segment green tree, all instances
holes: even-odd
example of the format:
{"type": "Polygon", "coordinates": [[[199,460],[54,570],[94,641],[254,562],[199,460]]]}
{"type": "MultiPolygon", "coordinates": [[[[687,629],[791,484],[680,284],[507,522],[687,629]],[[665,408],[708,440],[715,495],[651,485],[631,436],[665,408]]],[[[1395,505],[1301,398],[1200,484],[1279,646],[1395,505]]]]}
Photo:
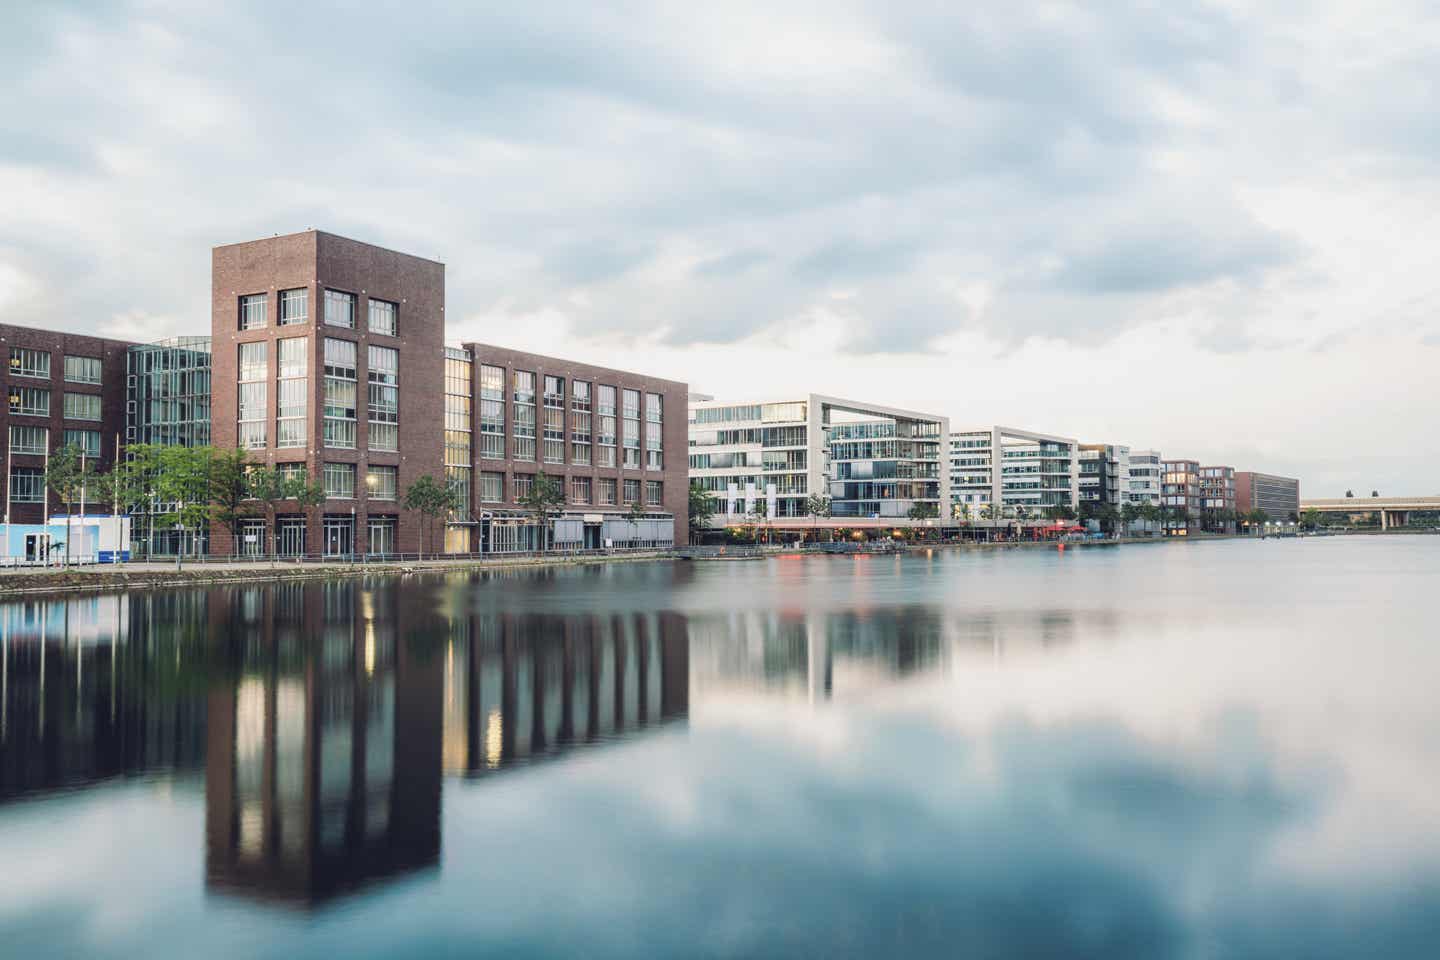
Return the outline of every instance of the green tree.
{"type": "Polygon", "coordinates": [[[630,504],[625,516],[631,527],[632,546],[636,544],[640,539],[638,523],[647,516],[648,512],[638,497],[630,504]]]}
{"type": "Polygon", "coordinates": [[[1140,516],[1140,511],[1136,504],[1127,502],[1121,506],[1119,513],[1120,520],[1124,526],[1124,530],[1127,535],[1130,531],[1130,527],[1140,516]]]}
{"type": "Polygon", "coordinates": [[[278,514],[283,503],[294,502],[302,514],[324,502],[326,497],[323,487],[319,484],[310,482],[309,477],[302,473],[293,473],[270,467],[251,468],[247,476],[249,497],[259,503],[267,518],[267,525],[271,532],[271,545],[272,567],[278,557],[278,514]]]}
{"type": "Polygon", "coordinates": [[[688,523],[691,542],[696,541],[708,527],[717,509],[715,498],[697,481],[692,481],[689,488],[688,511],[688,523]]]}
{"type": "Polygon", "coordinates": [[[1318,509],[1312,508],[1306,508],[1300,515],[1300,522],[1303,527],[1308,530],[1313,530],[1322,524],[1322,513],[1318,509]]]}
{"type": "Polygon", "coordinates": [[[211,461],[209,498],[214,508],[214,520],[227,528],[231,536],[232,556],[238,554],[240,525],[243,520],[253,516],[255,506],[250,474],[258,467],[250,458],[248,452],[240,447],[216,452],[211,461]]]}
{"type": "MultiPolygon", "coordinates": [[[[406,491],[403,503],[405,509],[418,512],[421,516],[422,532],[422,552],[433,552],[434,525],[437,519],[445,516],[460,507],[460,496],[454,488],[426,473],[415,480],[406,491]],[[427,541],[432,551],[424,551],[427,541]]],[[[536,476],[537,484],[544,474],[536,476]]]]}
{"type": "MultiPolygon", "coordinates": [[[[767,522],[768,518],[768,501],[764,496],[756,498],[750,512],[750,519],[753,527],[761,527],[768,526],[767,522]]],[[[768,542],[768,535],[765,540],[768,542]]]]}
{"type": "Polygon", "coordinates": [[[819,493],[812,493],[806,498],[805,505],[806,514],[812,519],[812,540],[815,540],[815,528],[818,523],[818,518],[829,517],[831,512],[831,501],[829,497],[819,493]]]}
{"type": "Polygon", "coordinates": [[[75,505],[82,499],[82,491],[95,481],[94,459],[85,457],[77,445],[69,444],[52,453],[47,460],[44,476],[44,482],[48,492],[54,493],[64,506],[68,520],[64,548],[64,565],[69,566],[71,552],[71,543],[76,527],[73,522],[75,505]]]}
{"type": "Polygon", "coordinates": [[[540,547],[542,552],[547,549],[550,529],[550,518],[559,515],[565,504],[564,490],[561,482],[550,477],[542,470],[533,477],[529,490],[517,499],[517,503],[528,511],[538,521],[540,528],[540,547]]]}
{"type": "Polygon", "coordinates": [[[131,540],[142,538],[147,545],[146,555],[148,560],[151,541],[149,528],[153,527],[154,487],[162,447],[149,444],[135,444],[125,447],[125,458],[114,465],[109,473],[97,477],[98,497],[111,503],[115,515],[128,515],[132,520],[131,540]],[[147,528],[143,533],[134,527],[136,520],[143,520],[147,528]]]}
{"type": "Polygon", "coordinates": [[[168,446],[160,448],[155,460],[155,472],[153,476],[153,494],[156,501],[167,508],[153,519],[160,527],[174,527],[181,532],[181,543],[177,545],[176,558],[177,570],[182,568],[185,533],[191,533],[192,543],[209,521],[211,508],[211,469],[215,454],[213,447],[168,446]]]}
{"type": "Polygon", "coordinates": [[[924,520],[937,518],[939,512],[937,503],[926,501],[916,501],[907,511],[907,518],[914,520],[924,520]]]}

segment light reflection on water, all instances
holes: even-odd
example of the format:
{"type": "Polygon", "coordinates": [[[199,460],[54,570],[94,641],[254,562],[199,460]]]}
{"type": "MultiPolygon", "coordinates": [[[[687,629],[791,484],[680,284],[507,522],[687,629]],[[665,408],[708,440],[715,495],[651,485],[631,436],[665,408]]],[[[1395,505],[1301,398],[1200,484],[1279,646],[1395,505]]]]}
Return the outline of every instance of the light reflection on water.
{"type": "Polygon", "coordinates": [[[1433,956],[1440,929],[1440,665],[1427,601],[1440,571],[1440,544],[1425,538],[1177,545],[1070,552],[976,553],[706,564],[649,564],[476,576],[385,578],[92,597],[0,606],[0,938],[19,955],[189,955],[197,941],[219,956],[486,952],[507,955],[586,955],[1433,956]]]}

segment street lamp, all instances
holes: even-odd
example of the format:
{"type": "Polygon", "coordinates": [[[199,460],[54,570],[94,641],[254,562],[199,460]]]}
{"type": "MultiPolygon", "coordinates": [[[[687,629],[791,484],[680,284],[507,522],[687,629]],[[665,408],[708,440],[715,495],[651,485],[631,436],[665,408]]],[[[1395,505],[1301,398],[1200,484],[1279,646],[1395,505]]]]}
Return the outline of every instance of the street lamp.
{"type": "MultiPolygon", "coordinates": [[[[367,511],[367,524],[368,520],[369,500],[374,494],[375,489],[378,483],[378,476],[367,469],[365,482],[367,511]]],[[[367,533],[366,556],[368,560],[369,546],[367,533]]],[[[355,534],[358,538],[358,529],[355,534]]]]}

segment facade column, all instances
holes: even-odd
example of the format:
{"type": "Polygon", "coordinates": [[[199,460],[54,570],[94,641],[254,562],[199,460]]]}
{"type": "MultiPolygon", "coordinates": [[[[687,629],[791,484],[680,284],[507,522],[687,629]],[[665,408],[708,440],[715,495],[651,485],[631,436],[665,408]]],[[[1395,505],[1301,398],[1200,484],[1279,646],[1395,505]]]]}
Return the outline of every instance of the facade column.
{"type": "Polygon", "coordinates": [[[1382,531],[1388,530],[1388,512],[1382,508],[1380,511],[1381,527],[1382,531]]]}

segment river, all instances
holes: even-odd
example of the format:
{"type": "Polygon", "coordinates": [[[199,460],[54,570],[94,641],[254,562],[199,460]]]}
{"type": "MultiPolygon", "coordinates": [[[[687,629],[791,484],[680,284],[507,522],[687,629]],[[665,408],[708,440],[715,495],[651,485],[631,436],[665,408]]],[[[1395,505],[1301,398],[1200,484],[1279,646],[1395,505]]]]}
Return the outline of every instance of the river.
{"type": "Polygon", "coordinates": [[[748,562],[659,562],[76,596],[0,605],[0,951],[5,957],[252,957],[503,956],[1428,957],[1440,954],[1440,537],[1350,537],[1048,550],[940,550],[892,556],[782,558],[748,562]]]}

